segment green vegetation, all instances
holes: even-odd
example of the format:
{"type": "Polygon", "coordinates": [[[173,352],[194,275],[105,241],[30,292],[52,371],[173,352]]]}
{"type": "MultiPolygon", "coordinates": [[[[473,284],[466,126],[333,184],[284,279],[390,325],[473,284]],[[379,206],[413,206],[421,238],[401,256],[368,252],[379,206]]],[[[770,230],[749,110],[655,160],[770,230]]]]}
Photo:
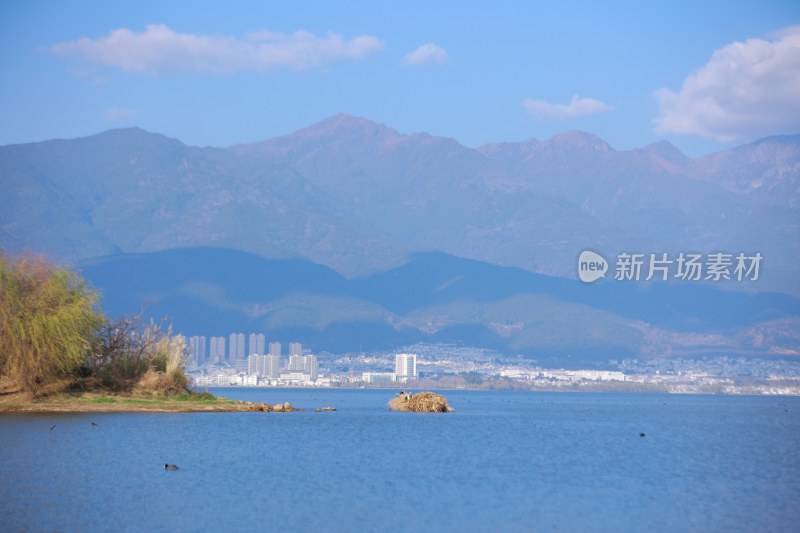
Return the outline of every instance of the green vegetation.
{"type": "Polygon", "coordinates": [[[30,399],[19,394],[10,394],[0,391],[0,412],[172,412],[245,412],[281,410],[266,404],[237,401],[205,394],[188,393],[176,395],[142,395],[135,393],[126,394],[110,393],[102,390],[93,392],[67,392],[30,399]]]}
{"type": "Polygon", "coordinates": [[[64,269],[56,268],[43,260],[32,256],[23,256],[15,261],[10,261],[0,254],[0,375],[7,375],[23,390],[34,396],[46,391],[48,387],[68,380],[85,361],[91,350],[93,333],[102,322],[102,316],[96,309],[97,295],[86,287],[82,279],[74,273],[64,269]]]}
{"type": "MultiPolygon", "coordinates": [[[[204,402],[211,402],[207,396],[190,394],[184,368],[186,345],[182,336],[171,336],[171,331],[152,323],[142,328],[137,317],[124,317],[112,323],[97,308],[99,297],[75,272],[57,267],[29,254],[12,260],[0,253],[0,381],[5,384],[3,388],[23,393],[33,399],[67,391],[106,391],[118,394],[161,397],[178,395],[184,401],[194,400],[196,395],[204,402]]],[[[94,398],[93,403],[114,403],[115,398],[94,398]]]]}
{"type": "Polygon", "coordinates": [[[124,317],[115,321],[108,320],[97,309],[98,297],[76,273],[50,264],[29,254],[13,260],[0,253],[0,412],[57,412],[61,411],[108,412],[128,411],[159,412],[237,411],[282,412],[296,410],[287,403],[276,406],[218,398],[209,393],[190,393],[184,367],[187,346],[182,336],[172,336],[171,331],[153,323],[143,327],[138,317],[124,317]]]}
{"type": "Polygon", "coordinates": [[[176,401],[191,401],[197,403],[220,403],[221,399],[211,394],[206,392],[207,393],[183,394],[177,395],[172,398],[176,401]]]}

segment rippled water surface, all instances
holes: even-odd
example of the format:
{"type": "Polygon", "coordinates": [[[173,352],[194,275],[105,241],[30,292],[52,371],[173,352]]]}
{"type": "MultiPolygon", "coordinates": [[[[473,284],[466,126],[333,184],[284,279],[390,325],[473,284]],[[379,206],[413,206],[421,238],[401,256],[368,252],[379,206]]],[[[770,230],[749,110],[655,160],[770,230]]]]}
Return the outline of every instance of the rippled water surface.
{"type": "Polygon", "coordinates": [[[215,393],[238,399],[291,403],[309,410],[292,413],[92,414],[0,415],[0,531],[339,531],[646,531],[795,531],[800,519],[800,398],[445,391],[456,412],[440,415],[388,412],[385,405],[395,391],[280,389],[217,389],[215,393]],[[336,406],[337,412],[315,413],[314,407],[336,406]],[[179,471],[164,472],[164,463],[179,464],[179,471]]]}

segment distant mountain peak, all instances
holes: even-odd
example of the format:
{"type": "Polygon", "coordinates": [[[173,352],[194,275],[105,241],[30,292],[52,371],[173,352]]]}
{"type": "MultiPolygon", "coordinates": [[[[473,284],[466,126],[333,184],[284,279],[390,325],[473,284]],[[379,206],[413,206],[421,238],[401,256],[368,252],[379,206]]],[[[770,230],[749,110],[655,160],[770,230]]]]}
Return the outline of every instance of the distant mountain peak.
{"type": "Polygon", "coordinates": [[[593,134],[577,130],[573,130],[558,134],[543,142],[552,146],[572,148],[574,149],[591,150],[597,152],[606,152],[613,151],[609,144],[599,137],[593,134]]]}
{"type": "Polygon", "coordinates": [[[671,143],[665,140],[662,140],[648,145],[641,149],[642,152],[655,155],[667,161],[676,162],[682,162],[688,160],[687,156],[671,143]]]}
{"type": "Polygon", "coordinates": [[[505,142],[480,146],[477,151],[491,158],[513,160],[519,158],[524,161],[533,158],[537,158],[546,153],[572,153],[579,152],[583,154],[601,154],[615,151],[601,138],[593,134],[577,130],[572,130],[555,135],[543,141],[533,139],[517,142],[505,142]]]}
{"type": "Polygon", "coordinates": [[[770,144],[791,145],[795,146],[800,145],[800,134],[796,134],[792,135],[776,135],[763,138],[755,141],[746,146],[757,146],[763,144],[770,144]]]}
{"type": "MultiPolygon", "coordinates": [[[[169,139],[169,138],[162,134],[150,132],[140,127],[128,127],[124,128],[119,128],[107,130],[93,136],[94,137],[121,138],[119,137],[136,138],[158,138],[169,139]]],[[[176,139],[170,139],[173,140],[178,140],[176,139]]]]}
{"type": "Polygon", "coordinates": [[[399,136],[400,134],[395,130],[383,124],[378,123],[365,118],[342,113],[331,117],[295,132],[291,136],[310,140],[320,138],[343,135],[362,135],[373,136],[377,135],[386,136],[399,136]]]}
{"type": "Polygon", "coordinates": [[[146,134],[150,135],[152,133],[138,126],[130,126],[132,127],[113,128],[100,133],[97,135],[118,134],[146,134]]]}
{"type": "Polygon", "coordinates": [[[706,155],[698,158],[699,163],[716,165],[729,160],[734,160],[736,167],[754,164],[767,164],[771,166],[783,166],[787,165],[795,166],[800,158],[800,135],[778,135],[760,139],[753,142],[706,155]]]}
{"type": "Polygon", "coordinates": [[[755,194],[769,204],[780,205],[795,209],[798,205],[798,195],[800,185],[800,135],[780,135],[760,139],[750,143],[700,157],[695,162],[695,172],[700,178],[717,184],[729,190],[742,194],[755,194]]]}
{"type": "Polygon", "coordinates": [[[800,158],[800,135],[783,135],[768,137],[734,149],[741,154],[745,154],[754,161],[761,163],[776,163],[780,165],[786,165],[795,166],[800,158]]]}
{"type": "MultiPolygon", "coordinates": [[[[359,127],[375,127],[377,126],[386,127],[385,125],[364,117],[357,116],[344,113],[339,113],[317,123],[316,126],[330,125],[338,127],[344,127],[348,128],[359,127]]],[[[311,125],[310,128],[315,126],[311,125]]]]}
{"type": "Polygon", "coordinates": [[[445,146],[451,149],[466,149],[454,139],[434,136],[427,133],[401,134],[396,130],[383,124],[364,118],[342,113],[335,115],[285,136],[275,138],[258,143],[233,146],[232,150],[237,153],[259,152],[283,157],[293,153],[314,152],[322,146],[333,152],[381,151],[385,149],[393,149],[399,146],[413,146],[436,145],[445,146]]]}
{"type": "Polygon", "coordinates": [[[130,127],[107,130],[92,136],[77,140],[83,142],[91,142],[98,141],[106,145],[127,145],[132,147],[137,146],[156,146],[185,147],[186,145],[180,140],[158,133],[153,133],[139,127],[130,127]]]}

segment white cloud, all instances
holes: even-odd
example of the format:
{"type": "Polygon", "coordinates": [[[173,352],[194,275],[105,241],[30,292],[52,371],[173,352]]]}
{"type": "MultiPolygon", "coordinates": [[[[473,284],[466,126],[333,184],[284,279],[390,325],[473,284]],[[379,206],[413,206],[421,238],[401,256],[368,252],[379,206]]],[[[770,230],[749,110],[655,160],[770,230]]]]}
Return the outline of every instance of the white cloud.
{"type": "Polygon", "coordinates": [[[521,103],[526,109],[534,115],[541,118],[567,119],[590,115],[614,110],[614,107],[592,98],[581,98],[577,95],[574,95],[568,104],[553,104],[545,101],[528,98],[521,103]]]}
{"type": "Polygon", "coordinates": [[[112,122],[121,121],[126,119],[131,118],[139,114],[139,111],[135,109],[123,108],[119,108],[114,107],[106,109],[104,115],[105,119],[112,122]]]}
{"type": "Polygon", "coordinates": [[[744,42],[734,42],[715,51],[708,63],[686,78],[680,91],[676,93],[664,87],[655,93],[660,105],[659,115],[654,121],[656,131],[661,134],[686,134],[715,139],[724,142],[755,138],[777,133],[796,133],[800,131],[800,26],[783,29],[774,40],[749,39],[744,42]]]}
{"type": "Polygon", "coordinates": [[[420,46],[416,49],[408,54],[403,59],[403,63],[410,66],[438,65],[443,64],[449,59],[446,50],[433,43],[427,43],[420,46]]]}
{"type": "Polygon", "coordinates": [[[82,57],[97,65],[115,67],[132,72],[155,74],[177,71],[224,75],[249,70],[264,71],[277,68],[303,70],[322,67],[337,60],[365,58],[379,51],[384,45],[377,37],[364,35],[346,39],[335,33],[319,36],[301,30],[290,35],[264,31],[240,37],[178,33],[164,25],[148,25],[143,33],[123,28],[115,30],[105,37],[97,39],[84,38],[54,45],[49,49],[56,55],[69,55],[82,57]]]}

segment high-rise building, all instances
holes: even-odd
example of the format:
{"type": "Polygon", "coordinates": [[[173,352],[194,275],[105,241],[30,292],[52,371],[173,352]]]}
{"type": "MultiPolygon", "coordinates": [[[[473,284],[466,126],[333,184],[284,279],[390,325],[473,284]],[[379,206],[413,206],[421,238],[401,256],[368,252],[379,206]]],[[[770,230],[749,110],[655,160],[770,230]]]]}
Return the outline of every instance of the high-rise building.
{"type": "Polygon", "coordinates": [[[259,334],[253,333],[249,335],[249,339],[248,354],[254,354],[265,355],[265,334],[259,334]]]}
{"type": "Polygon", "coordinates": [[[248,365],[247,374],[259,374],[263,376],[266,375],[265,364],[266,356],[256,354],[248,355],[248,365]]]}
{"type": "Polygon", "coordinates": [[[269,348],[269,354],[271,355],[280,357],[281,353],[281,344],[278,342],[270,342],[268,346],[269,348]]]}
{"type": "Polygon", "coordinates": [[[316,355],[308,355],[303,358],[303,370],[308,373],[309,373],[311,381],[316,381],[318,374],[318,360],[316,355]]]}
{"type": "Polygon", "coordinates": [[[193,336],[189,338],[189,343],[190,355],[195,364],[200,365],[206,360],[206,336],[193,336]]]}
{"type": "Polygon", "coordinates": [[[279,376],[280,372],[279,357],[277,356],[252,354],[247,359],[247,370],[248,374],[258,374],[263,377],[276,378],[279,376]]]}
{"type": "Polygon", "coordinates": [[[246,351],[245,340],[245,335],[242,333],[229,334],[229,361],[232,365],[239,360],[244,360],[246,351]]]}
{"type": "Polygon", "coordinates": [[[290,371],[304,371],[304,360],[302,356],[298,355],[290,355],[288,361],[288,365],[287,369],[290,371]]]}
{"type": "Polygon", "coordinates": [[[417,377],[416,358],[417,358],[416,354],[396,354],[395,361],[395,373],[397,376],[398,380],[404,381],[409,379],[413,379],[417,377]]]}
{"type": "Polygon", "coordinates": [[[302,344],[298,342],[293,342],[289,344],[289,355],[298,355],[298,356],[302,355],[302,344]]]}
{"type": "Polygon", "coordinates": [[[225,337],[211,337],[210,342],[210,358],[213,363],[216,363],[225,359],[226,350],[225,349],[225,337]]]}
{"type": "Polygon", "coordinates": [[[280,355],[266,355],[265,371],[265,375],[270,378],[277,378],[280,373],[280,355]]]}

